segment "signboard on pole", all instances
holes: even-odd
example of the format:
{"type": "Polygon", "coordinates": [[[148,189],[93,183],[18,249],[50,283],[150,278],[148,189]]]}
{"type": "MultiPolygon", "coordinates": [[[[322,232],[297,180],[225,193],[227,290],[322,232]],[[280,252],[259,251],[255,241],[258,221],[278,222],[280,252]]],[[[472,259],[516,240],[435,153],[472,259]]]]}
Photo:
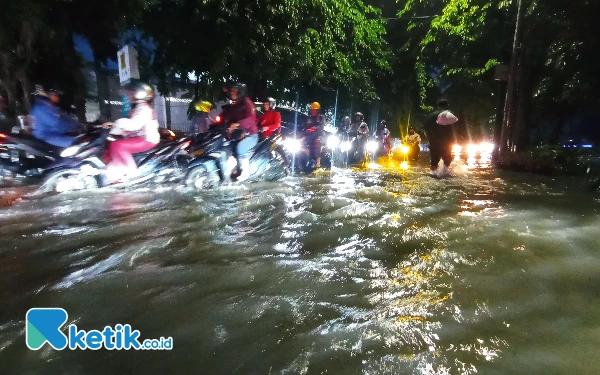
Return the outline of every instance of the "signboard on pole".
{"type": "MultiPolygon", "coordinates": [[[[119,69],[120,84],[122,86],[128,83],[133,79],[139,79],[138,56],[137,51],[132,46],[126,46],[117,52],[117,62],[119,69]]],[[[132,106],[128,94],[121,95],[123,105],[122,106],[122,116],[127,118],[132,106]]]]}
{"type": "Polygon", "coordinates": [[[138,54],[134,47],[129,46],[125,46],[124,48],[118,51],[117,57],[117,61],[119,69],[119,76],[121,85],[127,84],[133,79],[139,79],[138,54]]]}

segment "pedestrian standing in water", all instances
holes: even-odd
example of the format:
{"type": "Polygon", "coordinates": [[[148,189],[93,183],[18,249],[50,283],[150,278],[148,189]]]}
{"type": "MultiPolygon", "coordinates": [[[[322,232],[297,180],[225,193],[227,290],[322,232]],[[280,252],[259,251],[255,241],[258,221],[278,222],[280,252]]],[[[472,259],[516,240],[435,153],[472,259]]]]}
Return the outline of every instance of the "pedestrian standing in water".
{"type": "Polygon", "coordinates": [[[452,175],[450,168],[452,157],[452,146],[455,140],[454,131],[454,125],[458,120],[456,116],[449,110],[449,102],[445,99],[440,99],[437,104],[437,108],[427,116],[424,123],[425,129],[430,145],[431,169],[431,175],[434,177],[440,177],[445,173],[452,175]],[[438,171],[439,160],[443,160],[444,165],[447,172],[442,172],[438,171]]]}

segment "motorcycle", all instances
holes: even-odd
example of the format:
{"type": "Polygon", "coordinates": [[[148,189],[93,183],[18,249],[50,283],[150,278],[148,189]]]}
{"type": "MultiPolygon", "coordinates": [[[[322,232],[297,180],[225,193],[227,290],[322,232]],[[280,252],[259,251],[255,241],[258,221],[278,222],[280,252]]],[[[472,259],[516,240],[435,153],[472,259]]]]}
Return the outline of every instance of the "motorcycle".
{"type": "MultiPolygon", "coordinates": [[[[50,166],[44,174],[43,181],[39,191],[44,192],[64,192],[97,188],[102,186],[102,178],[109,160],[108,159],[106,143],[117,139],[110,135],[110,129],[100,128],[77,138],[72,146],[63,150],[60,155],[60,159],[50,166]]],[[[155,183],[180,181],[183,177],[186,165],[185,150],[190,145],[190,140],[185,137],[178,140],[161,143],[150,150],[132,155],[138,167],[139,177],[128,181],[111,185],[117,187],[127,187],[151,180],[155,183]]]]}
{"type": "MultiPolygon", "coordinates": [[[[12,134],[4,133],[0,133],[0,177],[12,181],[37,182],[44,177],[46,170],[54,165],[57,161],[61,159],[61,154],[65,148],[55,146],[37,138],[30,134],[18,131],[21,129],[16,129],[12,134]]],[[[73,145],[80,143],[82,139],[86,139],[98,132],[98,126],[89,126],[87,132],[74,138],[73,145]]],[[[170,142],[176,139],[176,134],[169,130],[163,129],[160,131],[161,143],[170,142]]]]}
{"type": "MultiPolygon", "coordinates": [[[[187,172],[184,182],[186,186],[199,190],[209,189],[230,181],[230,177],[226,175],[226,171],[231,170],[236,164],[235,158],[231,155],[232,142],[227,133],[227,126],[211,126],[210,132],[202,136],[203,140],[194,145],[192,153],[195,157],[187,164],[187,172]]],[[[282,148],[282,135],[274,135],[260,140],[257,145],[250,150],[252,154],[249,160],[250,175],[246,182],[267,181],[276,181],[288,175],[288,164],[286,156],[282,148]]]]}
{"type": "Polygon", "coordinates": [[[368,134],[368,128],[361,127],[355,134],[345,133],[340,143],[339,151],[340,159],[344,167],[361,165],[366,164],[375,159],[375,155],[379,147],[379,143],[375,140],[370,140],[368,134]]]}
{"type": "Polygon", "coordinates": [[[43,171],[59,159],[63,148],[52,145],[27,134],[14,134],[0,133],[0,178],[4,178],[12,180],[19,180],[38,179],[42,177],[43,171]]]}
{"type": "Polygon", "coordinates": [[[335,134],[338,130],[327,125],[319,138],[312,135],[316,130],[312,128],[307,129],[305,132],[298,134],[296,138],[292,137],[286,138],[283,142],[283,147],[286,152],[286,156],[288,160],[294,160],[294,166],[295,172],[302,174],[310,174],[316,170],[316,159],[311,154],[311,148],[316,147],[321,160],[320,159],[321,168],[329,170],[332,166],[332,162],[335,150],[339,144],[339,139],[335,134]]]}

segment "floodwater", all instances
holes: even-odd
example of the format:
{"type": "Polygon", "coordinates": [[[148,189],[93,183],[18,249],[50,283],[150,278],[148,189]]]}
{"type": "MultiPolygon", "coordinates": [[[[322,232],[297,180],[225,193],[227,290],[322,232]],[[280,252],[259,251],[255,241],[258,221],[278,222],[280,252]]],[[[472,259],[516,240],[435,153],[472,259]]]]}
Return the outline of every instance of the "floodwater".
{"type": "Polygon", "coordinates": [[[471,162],[457,168],[458,177],[440,180],[429,178],[423,165],[403,170],[340,171],[242,187],[228,187],[205,193],[195,193],[172,187],[141,189],[132,192],[106,191],[66,194],[38,200],[18,200],[19,190],[3,189],[0,222],[0,374],[126,374],[131,373],[262,374],[600,374],[600,236],[599,197],[582,193],[576,180],[495,172],[471,162]],[[25,313],[32,307],[63,307],[79,329],[103,329],[106,325],[131,324],[145,338],[173,337],[172,351],[56,351],[46,345],[36,352],[26,348],[25,313]]]}

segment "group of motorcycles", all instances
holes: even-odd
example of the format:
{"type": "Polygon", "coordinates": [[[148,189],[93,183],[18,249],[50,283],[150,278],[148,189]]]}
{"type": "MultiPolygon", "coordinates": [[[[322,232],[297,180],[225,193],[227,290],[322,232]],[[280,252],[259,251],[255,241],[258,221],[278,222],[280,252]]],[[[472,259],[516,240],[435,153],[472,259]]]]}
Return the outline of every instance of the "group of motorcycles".
{"type": "MultiPolygon", "coordinates": [[[[97,188],[102,186],[102,175],[109,161],[108,143],[116,139],[107,127],[96,126],[76,137],[69,148],[56,147],[25,133],[10,134],[0,133],[0,180],[19,178],[32,183],[41,183],[40,192],[64,192],[97,188]]],[[[198,190],[209,189],[230,181],[230,177],[225,173],[235,165],[235,160],[232,156],[227,124],[215,122],[208,132],[193,136],[176,137],[174,133],[169,131],[163,132],[160,143],[151,150],[133,155],[139,169],[139,177],[113,185],[117,187],[128,187],[145,182],[158,183],[181,183],[198,190]]],[[[315,153],[311,151],[315,144],[307,129],[294,134],[285,135],[277,134],[263,139],[251,150],[249,182],[264,181],[274,181],[286,176],[292,171],[298,174],[309,174],[316,169],[315,153]]],[[[334,165],[343,167],[367,162],[373,158],[381,146],[381,142],[369,139],[368,134],[338,134],[337,129],[327,126],[318,141],[321,168],[327,169],[334,165]]]]}

